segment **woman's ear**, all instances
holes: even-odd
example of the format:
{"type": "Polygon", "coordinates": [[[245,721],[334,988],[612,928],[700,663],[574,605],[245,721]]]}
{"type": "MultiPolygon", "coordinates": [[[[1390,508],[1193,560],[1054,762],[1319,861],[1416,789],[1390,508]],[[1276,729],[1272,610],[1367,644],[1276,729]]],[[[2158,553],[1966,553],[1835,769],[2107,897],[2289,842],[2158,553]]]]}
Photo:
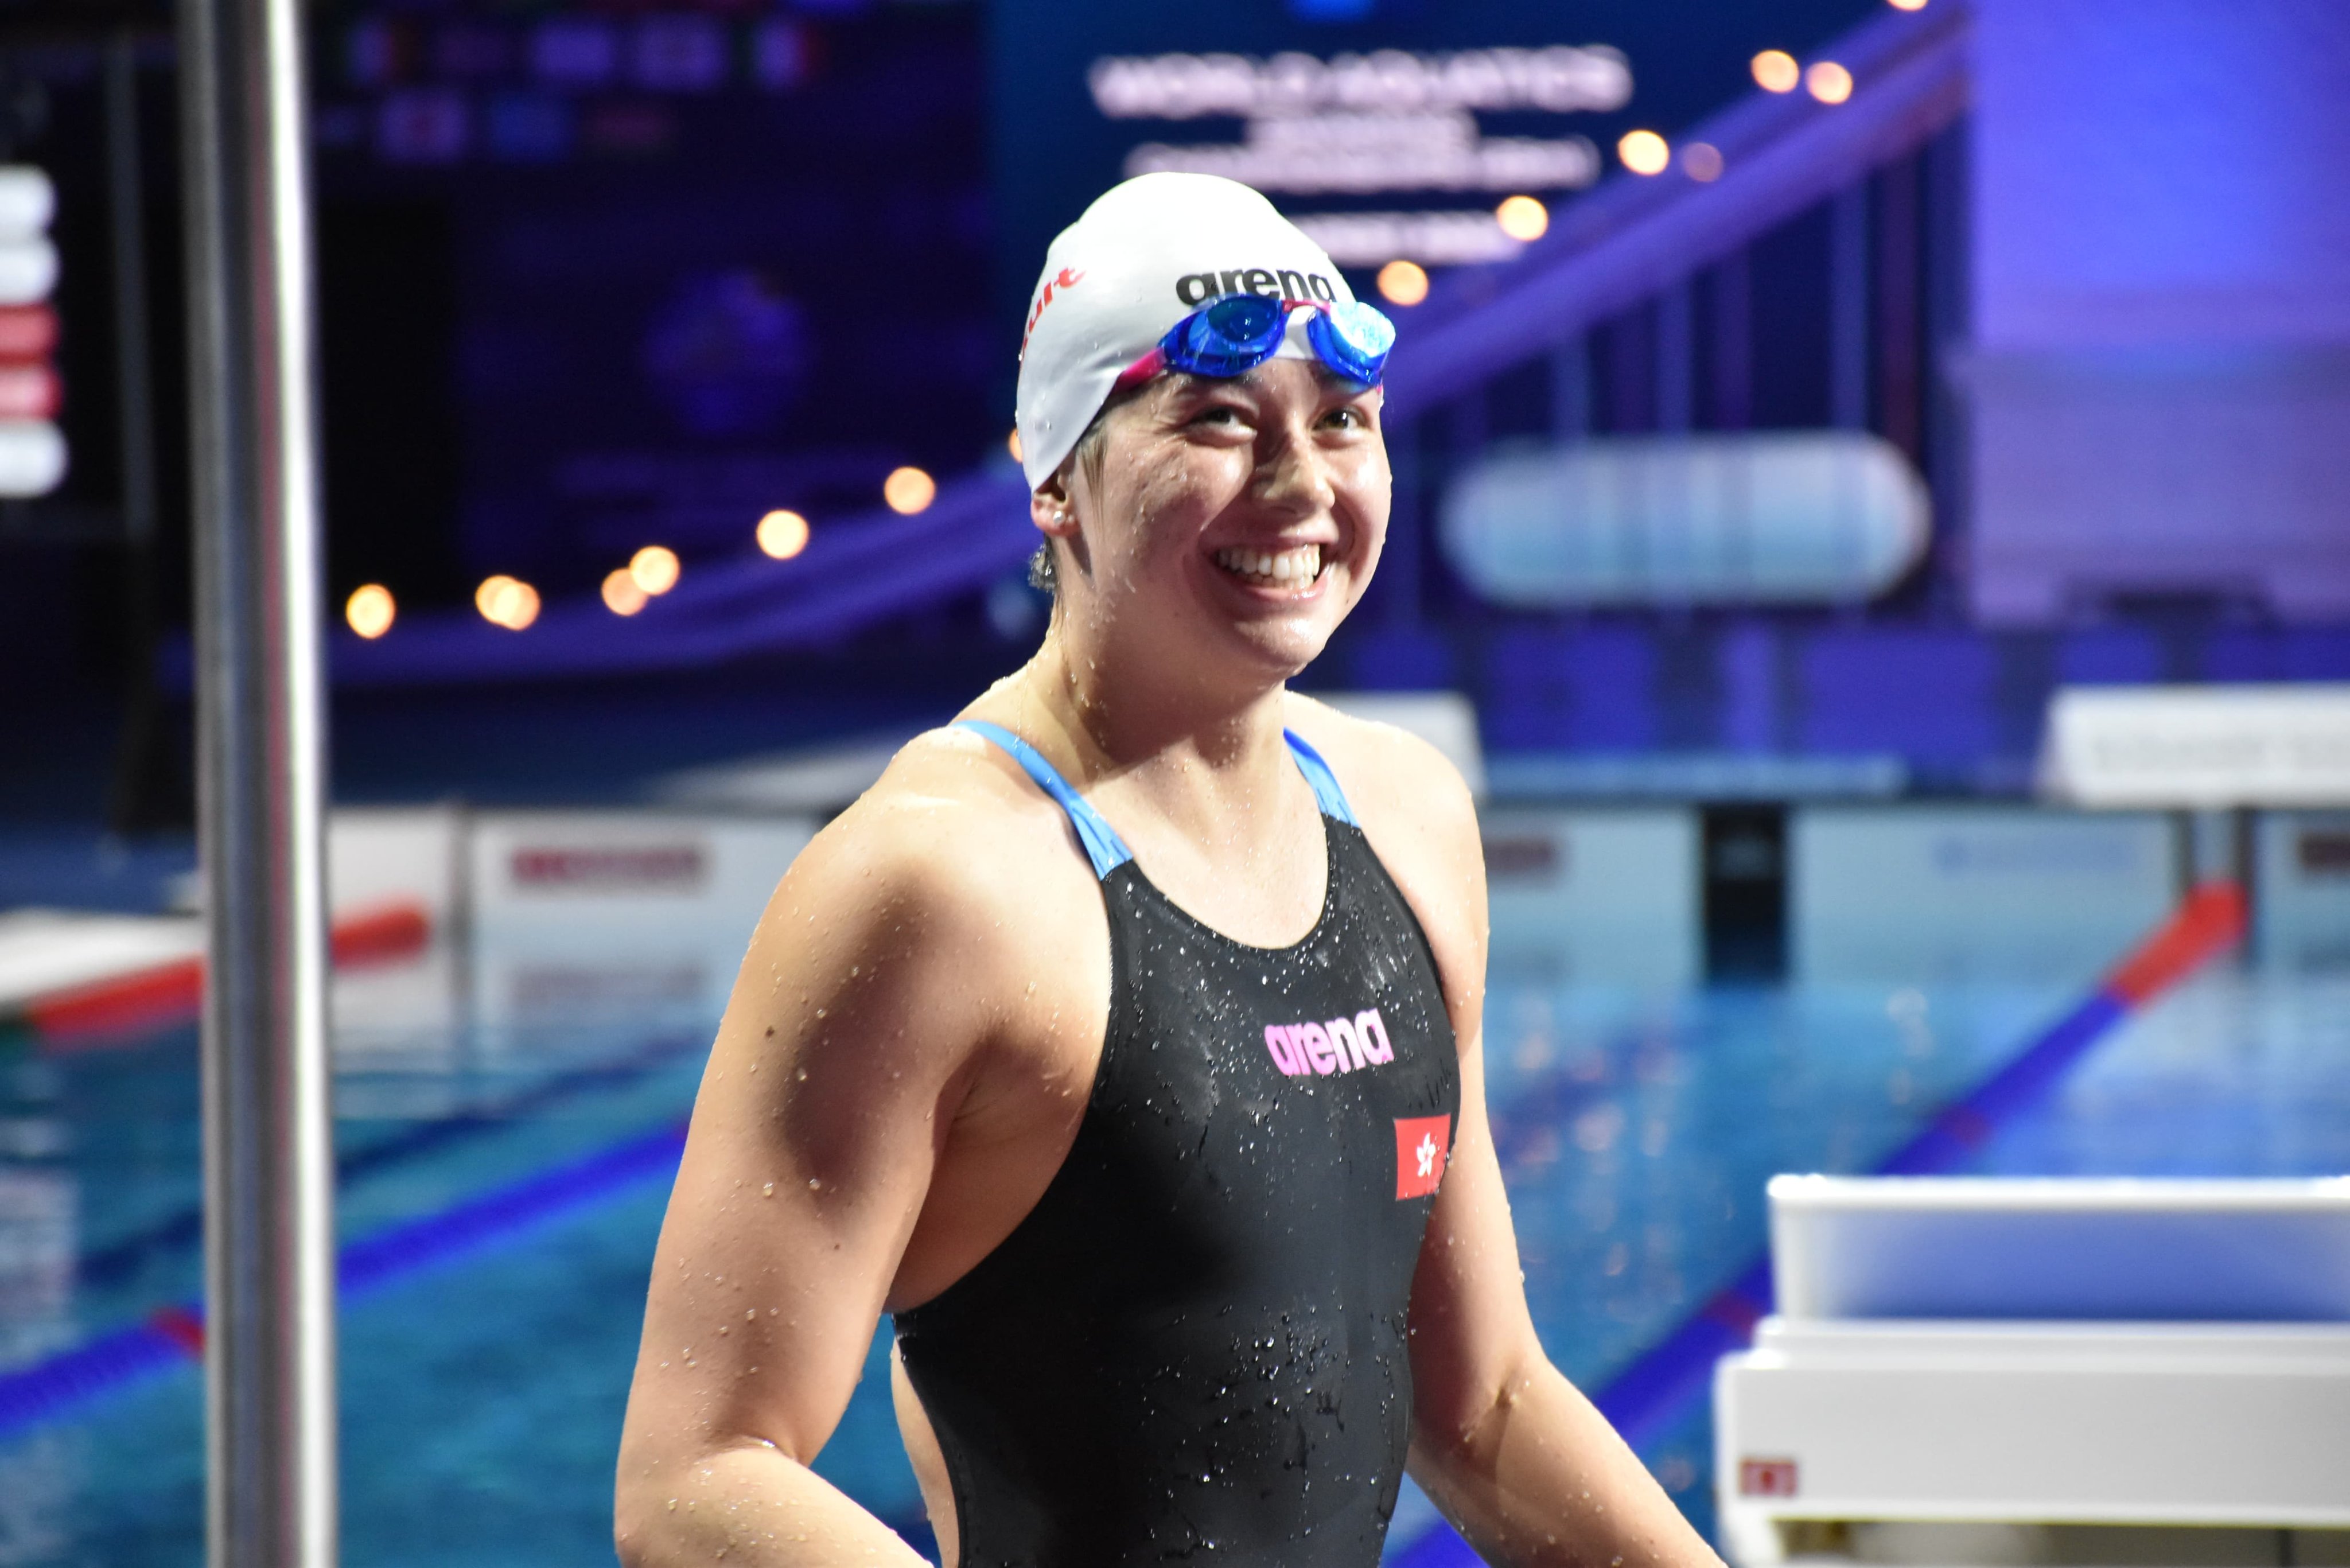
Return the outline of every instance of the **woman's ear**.
{"type": "Polygon", "coordinates": [[[1075,539],[1079,532],[1075,507],[1067,493],[1066,466],[1063,471],[1049,477],[1031,493],[1031,518],[1037,529],[1049,537],[1068,540],[1075,539]]]}

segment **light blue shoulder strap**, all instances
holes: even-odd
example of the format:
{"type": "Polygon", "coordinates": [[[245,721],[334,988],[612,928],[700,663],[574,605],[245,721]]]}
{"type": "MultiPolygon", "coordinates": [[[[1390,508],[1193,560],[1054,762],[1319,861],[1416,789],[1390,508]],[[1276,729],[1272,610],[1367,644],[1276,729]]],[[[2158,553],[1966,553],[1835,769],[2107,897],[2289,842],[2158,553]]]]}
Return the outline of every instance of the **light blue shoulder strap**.
{"type": "Polygon", "coordinates": [[[1009,754],[1037,784],[1066,812],[1098,877],[1105,877],[1134,857],[1113,828],[1057,772],[1032,745],[1013,732],[998,725],[980,721],[962,721],[956,725],[982,735],[1009,754]]]}
{"type": "Polygon", "coordinates": [[[1284,730],[1284,738],[1299,768],[1312,789],[1322,814],[1350,826],[1359,826],[1329,765],[1312,746],[1293,732],[1284,730]]]}

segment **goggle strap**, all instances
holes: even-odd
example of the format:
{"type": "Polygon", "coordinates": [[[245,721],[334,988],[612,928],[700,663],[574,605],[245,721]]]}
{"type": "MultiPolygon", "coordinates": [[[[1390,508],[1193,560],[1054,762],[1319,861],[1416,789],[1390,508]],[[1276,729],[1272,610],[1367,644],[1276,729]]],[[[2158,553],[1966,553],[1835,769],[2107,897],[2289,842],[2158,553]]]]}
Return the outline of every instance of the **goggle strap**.
{"type": "Polygon", "coordinates": [[[1155,346],[1123,370],[1113,384],[1111,390],[1113,396],[1146,382],[1159,375],[1167,368],[1168,357],[1163,346],[1155,346]]]}

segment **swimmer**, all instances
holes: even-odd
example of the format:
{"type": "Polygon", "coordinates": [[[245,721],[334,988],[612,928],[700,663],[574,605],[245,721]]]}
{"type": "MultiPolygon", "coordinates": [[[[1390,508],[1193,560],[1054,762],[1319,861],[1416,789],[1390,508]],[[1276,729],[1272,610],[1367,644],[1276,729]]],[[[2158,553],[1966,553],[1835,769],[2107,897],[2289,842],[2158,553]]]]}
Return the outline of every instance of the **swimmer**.
{"type": "Polygon", "coordinates": [[[714,1045],[658,1250],[618,1473],[617,1543],[626,1564],[918,1563],[910,1547],[809,1468],[847,1406],[880,1314],[894,1314],[896,1413],[950,1568],[1110,1568],[1174,1561],[1263,1568],[1373,1568],[1407,1469],[1489,1563],[1691,1568],[1718,1561],[1593,1407],[1548,1363],[1533,1328],[1483,1100],[1481,1026],[1487,921],[1477,819],[1460,776],[1427,744],[1287,691],[1364,594],[1381,552],[1390,500],[1378,389],[1393,331],[1305,236],[1248,188],[1203,175],[1149,174],[1110,190],[1054,243],[1030,307],[1017,418],[1053,613],[1039,652],[945,728],[920,738],[789,868],[755,932],[714,1045]]]}

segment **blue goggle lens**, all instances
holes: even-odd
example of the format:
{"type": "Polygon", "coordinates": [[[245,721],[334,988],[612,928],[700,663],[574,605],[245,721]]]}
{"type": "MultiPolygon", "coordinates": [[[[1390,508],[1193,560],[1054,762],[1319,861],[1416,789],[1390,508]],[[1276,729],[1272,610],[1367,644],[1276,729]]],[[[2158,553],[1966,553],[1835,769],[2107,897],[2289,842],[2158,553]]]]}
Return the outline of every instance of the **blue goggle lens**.
{"type": "MultiPolygon", "coordinates": [[[[1278,350],[1295,302],[1245,294],[1223,296],[1187,317],[1170,330],[1159,345],[1170,369],[1216,378],[1236,377],[1263,363],[1278,350]]],[[[1315,309],[1307,325],[1307,341],[1320,360],[1337,375],[1366,385],[1378,383],[1396,336],[1392,322],[1377,308],[1357,301],[1315,309]]]]}
{"type": "Polygon", "coordinates": [[[1236,376],[1262,363],[1276,350],[1285,327],[1285,309],[1282,302],[1253,296],[1235,296],[1222,297],[1179,323],[1161,344],[1171,365],[1181,370],[1219,378],[1236,376]]]}
{"type": "Polygon", "coordinates": [[[1324,364],[1346,379],[1368,385],[1378,381],[1396,337],[1393,323],[1374,306],[1355,301],[1340,303],[1315,315],[1306,327],[1309,342],[1324,364]]]}

